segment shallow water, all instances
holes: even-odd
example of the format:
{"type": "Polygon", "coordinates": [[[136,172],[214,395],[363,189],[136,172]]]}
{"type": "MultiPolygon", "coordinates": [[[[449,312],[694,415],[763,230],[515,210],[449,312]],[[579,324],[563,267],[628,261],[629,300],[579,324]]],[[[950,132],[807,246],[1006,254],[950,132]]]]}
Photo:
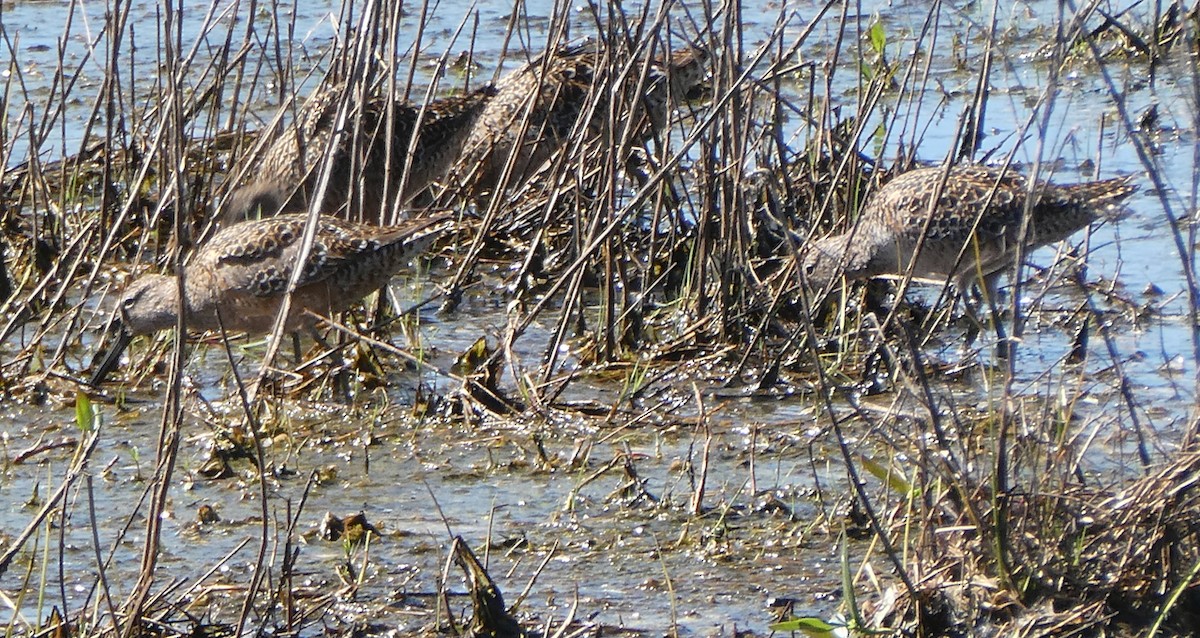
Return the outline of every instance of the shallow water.
{"type": "MultiPolygon", "coordinates": [[[[296,582],[323,592],[333,588],[344,550],[314,533],[326,510],[343,517],[361,510],[386,536],[370,546],[370,570],[357,597],[380,623],[413,630],[429,620],[401,610],[407,603],[430,611],[448,543],[446,525],[480,551],[486,539],[528,541],[510,553],[493,549],[490,569],[511,603],[549,555],[522,609],[561,620],[578,595],[579,614],[607,625],[664,633],[674,624],[689,634],[766,633],[770,598],[796,598],[796,611],[829,617],[841,601],[837,533],[848,493],[840,456],[815,399],[801,391],[782,398],[728,398],[702,380],[710,447],[703,516],[693,517],[689,507],[705,438],[690,384],[683,379],[653,402],[621,402],[622,378],[581,380],[566,398],[619,406],[620,419],[588,419],[561,412],[511,422],[486,416],[422,423],[408,414],[418,383],[454,387],[444,375],[395,369],[388,390],[352,405],[285,404],[270,424],[266,512],[274,535],[302,499],[310,474],[322,473],[298,519],[304,539],[296,582]],[[620,464],[584,485],[585,479],[620,455],[629,455],[652,500],[628,498],[620,464]],[[632,427],[619,427],[647,408],[652,414],[632,427]]],[[[1174,443],[1193,404],[1195,371],[1182,272],[1162,206],[1143,176],[1128,219],[1093,231],[1087,278],[1119,282],[1122,295],[1160,311],[1134,328],[1116,316],[1111,336],[1117,360],[1135,384],[1137,422],[1164,448],[1174,443]],[[1152,283],[1162,296],[1142,293],[1152,283]]],[[[1050,75],[1041,50],[1056,2],[1019,3],[998,19],[1007,47],[997,55],[984,147],[1029,166],[1039,154],[1060,182],[1092,179],[1087,162],[1101,164],[1100,177],[1144,172],[1098,73],[1069,69],[1043,129],[1036,125],[1018,147],[1018,136],[1050,75]]],[[[159,579],[196,579],[243,541],[251,541],[205,584],[229,583],[234,589],[198,603],[192,613],[230,608],[252,570],[263,506],[253,466],[236,460],[234,479],[210,480],[200,475],[214,431],[239,412],[222,352],[212,346],[191,357],[183,441],[159,579]],[[197,526],[194,513],[201,504],[215,505],[223,522],[197,526]]],[[[82,122],[103,77],[103,42],[87,57],[107,8],[99,3],[19,2],[4,4],[0,22],[11,39],[32,112],[50,91],[60,40],[68,63],[81,68],[72,106],[37,155],[52,160],[80,146],[82,122]],[[74,7],[74,25],[65,32],[65,15],[74,7]]],[[[1097,437],[1097,470],[1130,466],[1137,437],[1103,341],[1094,334],[1086,367],[1061,366],[1072,336],[1043,313],[1029,326],[1018,361],[1017,394],[1053,398],[1084,389],[1077,430],[1097,437]]],[[[119,407],[104,404],[105,433],[91,464],[100,551],[108,552],[152,472],[163,387],[147,381],[119,407]]],[[[991,7],[969,2],[970,10],[946,9],[942,28],[965,35],[966,54],[945,37],[931,50],[935,84],[902,108],[916,114],[869,149],[888,159],[902,143],[930,162],[946,156],[975,80],[974,69],[956,66],[956,57],[975,60],[991,7]]],[[[1157,104],[1162,122],[1152,139],[1175,215],[1191,211],[1196,109],[1187,65],[1181,59],[1150,81],[1141,62],[1108,67],[1133,115],[1157,104]]],[[[422,327],[436,367],[444,370],[482,333],[499,334],[507,322],[503,294],[478,294],[450,319],[425,313],[422,327]]],[[[70,461],[66,449],[36,456],[37,463],[7,464],[0,480],[0,495],[10,507],[0,526],[9,539],[23,526],[70,461]]],[[[4,404],[6,459],[39,442],[72,435],[73,404],[54,400],[40,406],[13,400],[4,404]]],[[[69,497],[70,524],[49,531],[64,538],[68,608],[78,609],[97,572],[85,492],[77,488],[69,497]]],[[[323,1],[279,14],[294,23],[296,65],[310,66],[331,43],[340,4],[323,1]]],[[[924,21],[927,2],[863,3],[862,24],[882,14],[893,61],[903,64],[924,21]]],[[[450,40],[469,7],[443,1],[430,18],[416,84],[423,87],[440,52],[464,48],[450,40]]],[[[154,78],[158,5],[142,3],[130,10],[138,47],[129,66],[149,82],[154,78]]],[[[479,9],[478,77],[492,76],[510,11],[490,2],[479,9]]],[[[108,578],[115,601],[129,592],[145,534],[139,519],[119,543],[108,578]]],[[[16,133],[27,105],[8,102],[7,164],[13,167],[30,155],[26,137],[16,133]]],[[[526,366],[534,370],[554,326],[547,314],[517,344],[526,366]]],[[[196,70],[221,49],[231,23],[225,2],[215,6],[220,18],[197,51],[196,70]]],[[[821,61],[836,40],[836,21],[827,17],[802,50],[804,58],[821,61]]],[[[830,99],[853,111],[859,77],[855,69],[838,69],[830,99]]],[[[549,23],[551,2],[526,2],[531,51],[549,23]]],[[[197,39],[208,2],[188,2],[182,40],[188,48],[197,39]]],[[[987,379],[978,377],[953,387],[964,404],[988,403],[987,379]]],[[[746,15],[748,47],[765,40],[778,14],[746,15]]],[[[1082,302],[1078,293],[1054,289],[1042,303],[1067,315],[1082,302]]],[[[797,35],[818,6],[803,2],[788,5],[797,35]]],[[[22,588],[17,567],[0,582],[10,597],[22,588]]],[[[261,347],[245,350],[243,372],[254,372],[261,347]]],[[[32,598],[19,603],[25,618],[44,617],[32,598]]],[[[587,33],[583,5],[573,10],[577,34],[587,33]]],[[[1035,264],[1053,263],[1053,248],[1030,256],[1035,264]]],[[[875,432],[858,430],[868,453],[875,432]]],[[[796,144],[801,147],[806,131],[794,122],[796,144]]],[[[415,33],[415,12],[403,24],[415,33]]]]}

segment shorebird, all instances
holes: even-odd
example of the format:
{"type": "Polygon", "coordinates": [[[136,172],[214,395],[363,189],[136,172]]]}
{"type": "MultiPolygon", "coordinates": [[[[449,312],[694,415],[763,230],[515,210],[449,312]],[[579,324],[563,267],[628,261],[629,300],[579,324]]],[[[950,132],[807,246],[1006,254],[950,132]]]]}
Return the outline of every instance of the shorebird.
{"type": "MultiPolygon", "coordinates": [[[[871,197],[851,231],[814,241],[800,248],[805,280],[811,291],[828,290],[840,276],[855,281],[884,275],[903,276],[911,268],[913,278],[949,282],[960,296],[975,282],[981,280],[986,299],[993,299],[998,278],[1017,258],[1023,216],[1031,193],[1028,179],[1013,171],[975,165],[968,166],[918,168],[894,178],[871,197]]],[[[1038,180],[1033,186],[1024,246],[1026,252],[1064,239],[1093,222],[1118,217],[1123,209],[1120,203],[1137,189],[1128,176],[1094,182],[1058,185],[1038,180]]]]}
{"type": "MultiPolygon", "coordinates": [[[[307,220],[306,214],[291,214],[234,224],[216,233],[186,264],[183,285],[186,328],[203,331],[222,329],[262,334],[272,330],[298,259],[307,220]]],[[[428,247],[437,237],[455,227],[454,216],[442,213],[390,227],[376,227],[328,217],[319,218],[315,238],[293,294],[284,328],[289,331],[314,327],[320,319],[345,310],[361,298],[385,285],[395,272],[428,247]]],[[[148,274],[136,279],[124,293],[119,306],[120,336],[95,370],[92,384],[101,384],[114,367],[131,338],[176,326],[180,304],[177,276],[148,274]]]]}
{"type": "Polygon", "coordinates": [[[375,224],[386,222],[392,204],[404,204],[447,173],[471,131],[473,124],[495,92],[490,85],[466,95],[436,99],[425,106],[372,95],[358,109],[351,90],[344,85],[334,85],[312,95],[298,113],[296,121],[269,144],[251,181],[229,195],[220,215],[226,224],[252,218],[307,210],[316,192],[320,170],[338,124],[340,104],[350,99],[345,129],[334,152],[328,186],[318,212],[375,224]],[[400,182],[407,162],[409,167],[402,191],[400,182]],[[418,135],[409,160],[414,131],[418,135]]]}
{"type": "Polygon", "coordinates": [[[707,51],[694,46],[671,52],[667,58],[651,60],[644,83],[639,81],[643,64],[634,60],[620,78],[610,78],[610,72],[627,66],[607,58],[610,53],[594,40],[542,54],[499,80],[495,92],[473,125],[454,170],[457,181],[471,193],[478,194],[495,190],[508,162],[514,163],[507,184],[518,186],[570,139],[573,133],[596,137],[610,117],[609,95],[619,95],[615,121],[629,122],[633,129],[632,144],[642,143],[667,126],[671,110],[697,92],[706,76],[707,51]],[[616,81],[623,84],[614,90],[616,81]]]}

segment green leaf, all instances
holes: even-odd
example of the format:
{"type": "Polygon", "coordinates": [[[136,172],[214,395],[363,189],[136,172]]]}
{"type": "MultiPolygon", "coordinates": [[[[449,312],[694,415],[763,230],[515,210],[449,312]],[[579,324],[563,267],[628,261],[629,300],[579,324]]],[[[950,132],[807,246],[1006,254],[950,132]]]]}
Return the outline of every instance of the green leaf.
{"type": "Polygon", "coordinates": [[[83,433],[90,433],[95,427],[97,415],[93,406],[88,396],[83,391],[77,392],[75,412],[76,412],[76,425],[83,433]]]}
{"type": "Polygon", "coordinates": [[[844,528],[839,535],[840,558],[844,605],[850,613],[850,622],[853,627],[861,627],[865,626],[860,614],[855,595],[853,572],[851,568],[847,537],[844,528]]]}
{"type": "Polygon", "coordinates": [[[898,493],[906,496],[911,494],[913,489],[912,485],[903,475],[899,469],[892,469],[886,468],[870,458],[864,457],[862,459],[864,467],[875,477],[887,483],[889,487],[898,493]]]}
{"type": "Polygon", "coordinates": [[[874,51],[881,56],[885,54],[886,36],[883,24],[878,18],[872,24],[869,30],[868,34],[871,45],[874,51]]]}
{"type": "Polygon", "coordinates": [[[812,636],[830,636],[843,627],[839,625],[833,625],[816,617],[799,617],[771,624],[767,627],[772,631],[789,632],[799,631],[812,636]]]}

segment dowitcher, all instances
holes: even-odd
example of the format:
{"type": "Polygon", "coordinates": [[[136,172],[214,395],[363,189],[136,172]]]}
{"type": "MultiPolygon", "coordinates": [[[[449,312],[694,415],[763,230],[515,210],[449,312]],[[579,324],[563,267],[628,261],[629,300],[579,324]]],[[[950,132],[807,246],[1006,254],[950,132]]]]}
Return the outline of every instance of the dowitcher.
{"type": "Polygon", "coordinates": [[[632,144],[642,143],[667,126],[671,110],[697,92],[706,76],[707,51],[694,46],[672,52],[664,59],[651,59],[644,83],[639,81],[643,63],[609,59],[610,52],[593,40],[543,54],[500,79],[495,93],[473,125],[455,169],[457,180],[475,195],[495,189],[507,163],[513,162],[508,184],[518,186],[570,139],[573,133],[596,137],[610,117],[633,126],[632,144]],[[629,71],[620,78],[609,77],[619,69],[629,71]],[[609,102],[615,94],[618,101],[609,102]]]}
{"type": "MultiPolygon", "coordinates": [[[[1015,262],[1021,240],[1022,219],[1030,192],[1029,180],[1013,171],[980,166],[957,166],[946,172],[944,167],[919,168],[892,179],[870,198],[853,229],[845,233],[817,240],[801,248],[805,278],[811,290],[826,290],[840,275],[851,281],[885,275],[904,275],[911,265],[913,278],[950,282],[961,296],[973,282],[982,281],[986,294],[993,295],[998,277],[1015,262]]],[[[1095,221],[1119,216],[1122,201],[1137,189],[1127,176],[1094,182],[1058,185],[1042,181],[1035,182],[1024,244],[1025,252],[1062,240],[1095,221]]]]}
{"type": "Polygon", "coordinates": [[[316,191],[323,161],[337,128],[340,105],[348,100],[346,127],[333,154],[329,182],[318,212],[370,223],[386,222],[392,205],[405,204],[448,171],[470,133],[473,124],[495,91],[489,85],[466,95],[436,99],[425,106],[373,96],[360,103],[346,85],[336,85],[317,92],[304,103],[294,123],[271,142],[250,181],[230,195],[222,207],[222,218],[227,224],[255,217],[307,210],[316,191]],[[408,162],[407,178],[400,179],[408,162]],[[415,130],[416,140],[409,160],[415,130]]]}
{"type": "MultiPolygon", "coordinates": [[[[186,326],[194,330],[224,330],[264,334],[273,328],[301,249],[307,218],[306,214],[291,214],[234,224],[216,233],[186,264],[183,285],[186,326]]],[[[392,275],[456,224],[452,215],[440,214],[389,227],[376,227],[328,217],[319,217],[315,238],[293,294],[285,324],[287,331],[313,327],[320,319],[345,310],[361,298],[385,285],[392,275]]],[[[93,384],[101,383],[112,370],[131,338],[176,326],[179,304],[179,281],[174,275],[150,274],[134,280],[120,300],[120,336],[94,372],[93,384]]]]}

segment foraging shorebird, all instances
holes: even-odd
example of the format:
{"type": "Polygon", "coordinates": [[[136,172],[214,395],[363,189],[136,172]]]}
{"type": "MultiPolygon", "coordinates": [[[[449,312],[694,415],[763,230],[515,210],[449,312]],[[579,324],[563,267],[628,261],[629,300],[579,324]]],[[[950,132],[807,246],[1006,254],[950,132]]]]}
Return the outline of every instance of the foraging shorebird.
{"type": "Polygon", "coordinates": [[[543,54],[502,78],[496,85],[495,94],[474,123],[455,168],[456,179],[473,194],[495,190],[508,162],[512,163],[508,185],[519,185],[570,139],[573,133],[596,137],[610,116],[608,97],[614,94],[614,79],[623,83],[621,102],[610,105],[618,110],[613,119],[633,126],[632,144],[642,143],[667,126],[671,110],[697,91],[706,77],[707,51],[694,46],[672,52],[666,59],[652,59],[644,82],[639,81],[643,64],[636,61],[629,65],[609,59],[603,47],[594,40],[543,54]],[[609,78],[614,69],[621,69],[622,78],[609,78]]]}
{"type": "MultiPolygon", "coordinates": [[[[224,330],[263,334],[272,330],[301,250],[307,218],[306,214],[292,214],[239,223],[219,231],[186,263],[183,286],[186,327],[195,330],[224,330]]],[[[456,224],[452,215],[441,214],[390,227],[375,227],[322,216],[318,221],[314,242],[303,267],[289,306],[285,329],[289,331],[315,326],[320,317],[342,312],[363,297],[385,285],[392,275],[456,224]]],[[[114,367],[132,337],[174,327],[178,321],[179,283],[175,276],[149,273],[133,282],[120,300],[120,336],[94,372],[93,385],[101,383],[114,367]]]]}
{"type": "MultiPolygon", "coordinates": [[[[424,106],[372,96],[359,109],[351,108],[346,117],[346,130],[340,137],[331,166],[331,176],[318,212],[369,223],[384,223],[393,204],[405,204],[448,171],[494,91],[490,85],[466,95],[437,99],[424,106]],[[401,177],[407,162],[409,168],[401,191],[401,177]],[[418,135],[409,160],[414,131],[418,135]]],[[[271,142],[250,182],[232,193],[222,207],[222,218],[226,224],[253,218],[307,210],[316,193],[323,160],[337,130],[340,104],[349,99],[351,107],[357,104],[346,85],[336,85],[314,93],[302,107],[294,124],[271,142]]]]}
{"type": "MultiPolygon", "coordinates": [[[[951,282],[961,296],[976,280],[982,280],[985,294],[993,300],[997,279],[1017,258],[1022,222],[1030,192],[1029,180],[1012,170],[1005,171],[983,166],[958,166],[947,171],[942,167],[920,168],[895,177],[870,198],[853,229],[842,234],[816,240],[800,249],[805,279],[811,290],[827,290],[839,276],[853,281],[884,275],[904,276],[911,263],[913,278],[951,282]]],[[[1034,185],[1024,245],[1026,252],[1061,240],[1097,220],[1116,217],[1123,210],[1120,203],[1137,189],[1127,176],[1095,182],[1059,185],[1039,181],[1034,185]]]]}

